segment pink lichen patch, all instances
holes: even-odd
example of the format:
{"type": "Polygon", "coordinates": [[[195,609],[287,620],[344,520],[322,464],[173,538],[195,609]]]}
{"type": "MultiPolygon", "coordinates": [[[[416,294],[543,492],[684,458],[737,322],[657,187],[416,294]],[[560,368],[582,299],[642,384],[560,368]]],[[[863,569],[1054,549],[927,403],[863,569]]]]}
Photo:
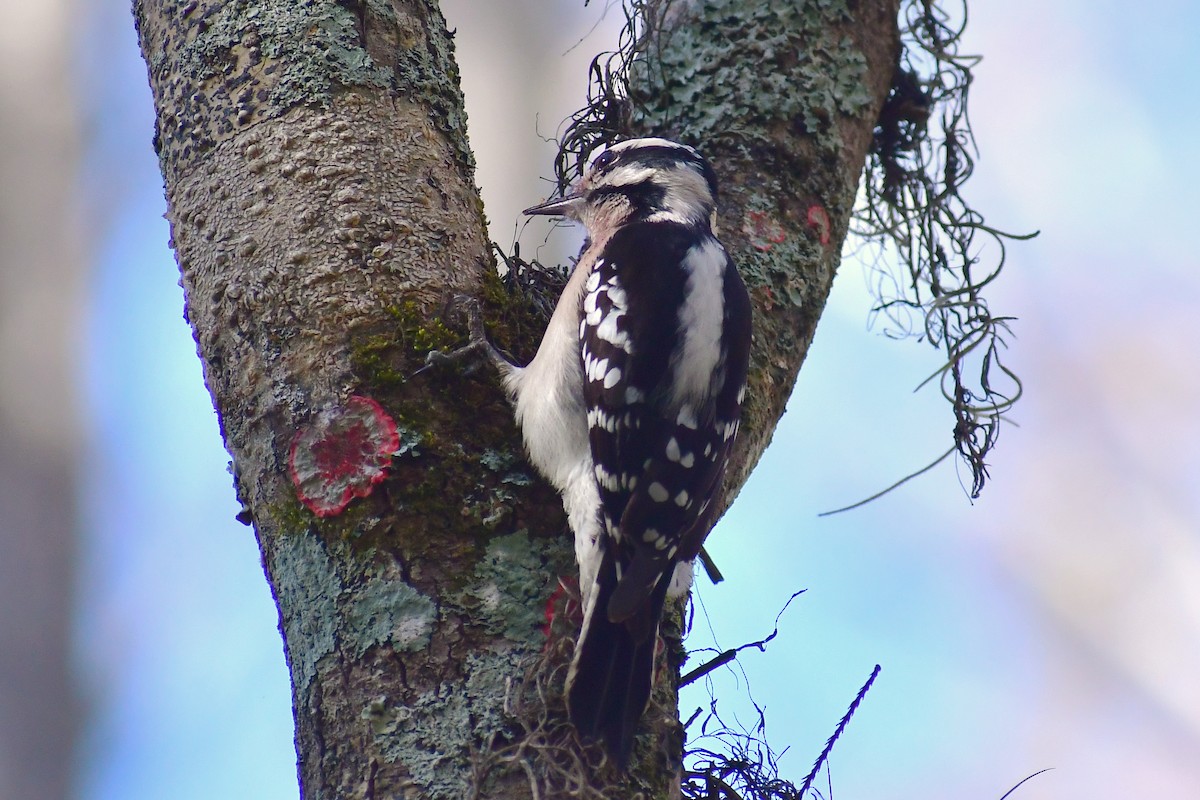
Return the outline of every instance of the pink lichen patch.
{"type": "Polygon", "coordinates": [[[352,395],[345,405],[325,409],[313,423],[300,429],[293,438],[289,454],[289,472],[300,500],[317,516],[328,517],[342,512],[354,497],[366,497],[384,477],[392,457],[398,451],[400,443],[396,423],[374,399],[352,395]]]}
{"type": "Polygon", "coordinates": [[[751,245],[761,251],[766,252],[785,240],[786,234],[781,224],[773,217],[761,211],[751,211],[745,217],[742,228],[743,233],[747,236],[751,245]]]}
{"type": "Polygon", "coordinates": [[[828,245],[831,238],[831,223],[827,211],[820,205],[815,204],[810,206],[807,212],[807,221],[810,227],[816,230],[821,245],[828,245]]]}

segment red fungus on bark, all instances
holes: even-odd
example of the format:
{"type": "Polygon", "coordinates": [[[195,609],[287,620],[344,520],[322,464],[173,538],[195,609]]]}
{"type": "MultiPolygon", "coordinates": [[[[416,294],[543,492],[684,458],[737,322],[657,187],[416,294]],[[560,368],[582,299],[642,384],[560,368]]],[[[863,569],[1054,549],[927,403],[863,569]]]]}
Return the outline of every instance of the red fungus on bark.
{"type": "Polygon", "coordinates": [[[786,238],[786,233],[779,221],[762,211],[749,211],[746,216],[743,223],[742,230],[753,247],[764,252],[771,250],[775,245],[783,242],[786,238]]]}
{"type": "Polygon", "coordinates": [[[823,245],[828,245],[831,238],[831,223],[827,211],[820,205],[814,204],[807,209],[807,221],[810,227],[814,228],[817,232],[819,242],[823,245]]]}
{"type": "Polygon", "coordinates": [[[329,517],[342,512],[354,497],[365,497],[383,480],[392,457],[400,447],[396,423],[374,399],[356,395],[349,398],[345,405],[328,408],[321,412],[315,421],[297,431],[291,443],[288,462],[290,476],[300,499],[316,516],[329,517]]]}

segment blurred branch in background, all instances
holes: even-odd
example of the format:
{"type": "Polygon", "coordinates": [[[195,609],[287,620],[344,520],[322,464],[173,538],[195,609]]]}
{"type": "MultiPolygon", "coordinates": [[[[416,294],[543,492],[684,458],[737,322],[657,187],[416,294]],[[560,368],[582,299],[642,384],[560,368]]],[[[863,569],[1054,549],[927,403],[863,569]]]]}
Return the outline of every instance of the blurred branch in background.
{"type": "Polygon", "coordinates": [[[69,795],[80,702],[67,666],[76,558],[74,470],[80,442],[74,374],[83,267],[79,220],[73,199],[81,133],[70,86],[73,4],[65,0],[7,5],[6,23],[0,30],[0,208],[0,610],[0,797],[63,800],[69,795]]]}

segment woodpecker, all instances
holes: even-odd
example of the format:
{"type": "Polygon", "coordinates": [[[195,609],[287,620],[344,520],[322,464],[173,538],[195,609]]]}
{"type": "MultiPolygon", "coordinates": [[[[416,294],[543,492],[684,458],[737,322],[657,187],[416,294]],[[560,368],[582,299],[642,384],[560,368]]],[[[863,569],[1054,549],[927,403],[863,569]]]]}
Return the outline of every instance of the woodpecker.
{"type": "Polygon", "coordinates": [[[749,357],[752,317],[747,291],[729,255],[711,229],[718,187],[713,169],[695,149],[657,137],[621,141],[592,157],[573,191],[526,210],[524,214],[562,216],[582,223],[588,233],[584,247],[558,302],[533,360],[524,367],[515,366],[483,340],[490,358],[499,368],[533,465],[559,490],[574,534],[584,618],[567,679],[566,694],[570,719],[584,738],[600,739],[621,768],[626,766],[651,690],[658,627],[667,595],[679,596],[690,588],[692,564],[715,520],[716,502],[739,423],[749,357]]]}

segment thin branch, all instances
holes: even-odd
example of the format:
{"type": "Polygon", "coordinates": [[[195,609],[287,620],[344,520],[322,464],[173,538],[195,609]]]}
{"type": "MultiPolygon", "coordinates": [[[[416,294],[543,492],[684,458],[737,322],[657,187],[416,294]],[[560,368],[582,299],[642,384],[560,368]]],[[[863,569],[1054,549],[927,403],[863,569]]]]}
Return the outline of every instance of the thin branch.
{"type": "Polygon", "coordinates": [[[932,462],[919,470],[902,478],[886,488],[858,502],[836,509],[819,513],[819,517],[829,516],[858,508],[871,502],[883,496],[909,481],[929,471],[955,453],[958,445],[954,445],[932,462]]]}
{"type": "Polygon", "coordinates": [[[777,614],[772,632],[763,639],[738,646],[724,651],[714,658],[681,677],[679,687],[683,688],[717,668],[732,661],[742,650],[754,648],[764,653],[768,643],[775,639],[779,632],[779,620],[795,598],[806,592],[804,588],[792,594],[777,614]]]}
{"type": "Polygon", "coordinates": [[[858,693],[839,723],[802,785],[800,792],[801,797],[809,790],[813,781],[828,757],[835,743],[840,737],[881,670],[880,664],[875,666],[871,674],[858,693]]]}
{"type": "Polygon", "coordinates": [[[1044,773],[1052,770],[1054,768],[1045,768],[1026,777],[1016,784],[1001,797],[1000,800],[1006,800],[1021,786],[1032,779],[1044,773]]]}

